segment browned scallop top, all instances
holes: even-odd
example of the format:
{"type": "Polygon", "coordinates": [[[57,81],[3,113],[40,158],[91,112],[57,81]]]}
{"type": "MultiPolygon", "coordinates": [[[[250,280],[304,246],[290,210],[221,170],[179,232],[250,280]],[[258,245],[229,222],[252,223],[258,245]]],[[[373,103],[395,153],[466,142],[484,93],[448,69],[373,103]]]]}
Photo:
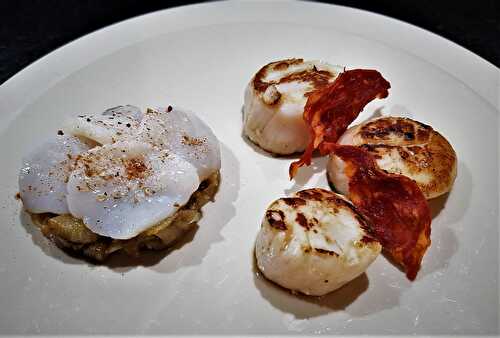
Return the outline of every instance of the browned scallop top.
{"type": "Polygon", "coordinates": [[[287,69],[293,66],[299,65],[304,63],[304,60],[299,58],[293,58],[269,63],[261,68],[256,74],[253,79],[253,84],[254,88],[257,92],[264,93],[269,86],[290,82],[309,82],[312,88],[310,92],[326,85],[337,75],[329,71],[317,69],[315,66],[286,74],[287,69]],[[284,72],[284,76],[274,80],[266,80],[268,74],[274,71],[284,72]]]}
{"type": "Polygon", "coordinates": [[[368,144],[377,143],[375,144],[396,145],[408,145],[424,143],[428,143],[431,136],[434,131],[430,126],[424,124],[407,118],[395,117],[385,117],[368,122],[361,127],[358,133],[362,138],[364,142],[368,144]]]}
{"type": "MultiPolygon", "coordinates": [[[[269,225],[274,231],[283,232],[285,236],[283,243],[284,247],[291,241],[294,233],[293,227],[298,225],[307,233],[321,233],[327,243],[335,242],[335,239],[327,229],[327,225],[322,223],[320,215],[333,214],[337,214],[341,210],[347,211],[352,217],[356,219],[364,233],[360,235],[359,242],[365,244],[377,241],[370,233],[371,229],[368,222],[354,206],[338,194],[322,189],[314,188],[297,192],[294,196],[279,199],[273,202],[268,208],[265,214],[263,224],[269,225]]],[[[316,254],[322,254],[337,255],[337,253],[321,248],[314,248],[309,245],[302,248],[306,252],[313,252],[316,254]]]]}
{"type": "Polygon", "coordinates": [[[450,190],[456,175],[456,164],[457,160],[455,152],[447,140],[430,126],[407,118],[393,117],[385,117],[364,124],[358,131],[354,141],[368,151],[378,160],[388,155],[392,152],[396,152],[404,162],[410,177],[414,178],[421,174],[425,174],[430,180],[416,179],[418,185],[427,198],[432,198],[450,190]],[[363,140],[355,140],[360,136],[363,140]]]}

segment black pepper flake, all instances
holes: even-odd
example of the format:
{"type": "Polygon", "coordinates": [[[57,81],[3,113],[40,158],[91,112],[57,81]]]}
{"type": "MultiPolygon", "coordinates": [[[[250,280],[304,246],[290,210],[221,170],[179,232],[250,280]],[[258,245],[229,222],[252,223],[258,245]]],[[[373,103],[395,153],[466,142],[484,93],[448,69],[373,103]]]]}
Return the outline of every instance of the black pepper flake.
{"type": "Polygon", "coordinates": [[[115,177],[118,177],[119,176],[119,172],[116,172],[115,175],[115,177]]]}
{"type": "Polygon", "coordinates": [[[123,123],[119,121],[117,123],[120,125],[123,123]]]}
{"type": "Polygon", "coordinates": [[[126,127],[130,128],[132,126],[130,125],[132,124],[128,123],[127,122],[126,127]]]}
{"type": "Polygon", "coordinates": [[[167,112],[171,112],[173,108],[171,107],[173,106],[168,106],[167,111],[167,112]]]}
{"type": "Polygon", "coordinates": [[[86,121],[89,122],[92,120],[89,118],[87,118],[86,121]]]}
{"type": "Polygon", "coordinates": [[[60,135],[64,135],[64,132],[62,130],[58,130],[57,134],[60,135]]]}

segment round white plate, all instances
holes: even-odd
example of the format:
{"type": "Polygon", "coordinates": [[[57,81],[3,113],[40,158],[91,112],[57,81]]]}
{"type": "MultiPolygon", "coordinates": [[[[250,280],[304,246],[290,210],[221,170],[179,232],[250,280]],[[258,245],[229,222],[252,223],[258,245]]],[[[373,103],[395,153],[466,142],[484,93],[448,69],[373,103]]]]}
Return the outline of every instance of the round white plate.
{"type": "Polygon", "coordinates": [[[0,333],[39,333],[53,334],[90,333],[292,334],[303,333],[356,334],[490,334],[498,332],[498,138],[499,72],[496,67],[451,42],[410,25],[366,12],[328,4],[281,2],[221,2],[170,9],[135,18],[95,32],[57,50],[22,71],[0,87],[0,152],[2,156],[0,227],[0,333]],[[366,273],[346,287],[321,299],[295,296],[263,279],[254,271],[253,246],[263,212],[270,202],[304,186],[326,187],[324,160],[317,160],[314,166],[301,172],[297,184],[286,179],[290,159],[273,159],[254,148],[241,137],[241,111],[244,89],[252,74],[267,62],[288,57],[321,59],[350,68],[377,68],[391,83],[390,98],[369,103],[359,120],[375,114],[404,114],[429,124],[448,138],[459,156],[458,176],[452,193],[433,202],[432,242],[416,281],[411,282],[381,255],[366,273]],[[63,118],[83,112],[97,112],[123,103],[145,107],[172,103],[194,110],[212,127],[222,144],[222,185],[214,203],[206,205],[200,227],[171,252],[152,255],[138,261],[111,260],[108,264],[96,266],[62,252],[42,236],[21,211],[20,202],[14,199],[21,157],[40,142],[57,131],[63,118]]]}

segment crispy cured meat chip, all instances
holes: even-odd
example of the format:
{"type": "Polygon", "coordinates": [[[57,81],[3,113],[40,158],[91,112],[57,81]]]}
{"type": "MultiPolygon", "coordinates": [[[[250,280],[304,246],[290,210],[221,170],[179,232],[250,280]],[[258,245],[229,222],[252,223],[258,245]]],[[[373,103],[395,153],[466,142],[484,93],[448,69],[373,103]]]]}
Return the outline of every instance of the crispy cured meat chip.
{"type": "Polygon", "coordinates": [[[341,73],[334,82],[323,88],[313,91],[309,96],[305,106],[303,118],[309,126],[312,140],[299,160],[292,163],[289,170],[290,180],[294,177],[300,167],[304,165],[310,165],[313,152],[317,148],[323,156],[330,153],[339,138],[369,102],[376,98],[384,98],[388,96],[389,82],[385,80],[379,72],[375,70],[354,69],[341,73]]]}
{"type": "MultiPolygon", "coordinates": [[[[332,157],[338,157],[343,162],[345,175],[348,181],[348,197],[352,202],[371,222],[372,232],[382,245],[383,249],[388,253],[395,262],[403,267],[409,280],[414,280],[420,268],[421,262],[426,250],[430,246],[431,222],[431,214],[425,197],[415,182],[407,177],[382,171],[377,165],[372,155],[362,148],[348,145],[335,145],[333,150],[332,157]]],[[[329,170],[330,181],[336,175],[329,170]]]]}

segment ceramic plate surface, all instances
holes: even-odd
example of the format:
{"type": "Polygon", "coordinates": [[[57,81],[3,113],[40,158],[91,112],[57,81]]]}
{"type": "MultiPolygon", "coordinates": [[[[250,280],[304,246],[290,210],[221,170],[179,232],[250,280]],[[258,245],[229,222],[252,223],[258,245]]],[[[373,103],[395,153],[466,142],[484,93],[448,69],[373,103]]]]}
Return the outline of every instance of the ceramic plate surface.
{"type": "Polygon", "coordinates": [[[0,152],[2,156],[0,226],[0,334],[35,333],[57,334],[87,333],[294,334],[489,334],[498,333],[498,137],[499,71],[495,66],[447,40],[397,20],[349,8],[313,3],[277,2],[223,2],[175,8],[135,18],[100,30],[57,50],[22,71],[0,87],[0,152]],[[253,245],[265,208],[275,199],[305,187],[326,187],[325,160],[317,159],[311,168],[303,170],[295,183],[286,178],[290,159],[275,159],[259,151],[241,137],[243,91],[251,76],[265,63],[288,57],[319,59],[351,68],[373,68],[379,70],[392,84],[388,99],[371,102],[359,117],[359,121],[374,115],[405,115],[427,123],[446,136],[458,153],[458,177],[451,193],[433,202],[432,242],[416,281],[411,282],[381,255],[363,276],[340,290],[320,299],[294,296],[257,275],[253,260],[253,245]],[[45,239],[21,210],[20,202],[14,199],[21,158],[38,143],[57,132],[64,118],[81,113],[95,113],[120,104],[132,104],[142,107],[176,104],[193,110],[212,127],[222,146],[222,184],[214,202],[206,206],[198,228],[170,252],[150,255],[137,262],[115,258],[104,265],[93,265],[64,253],[45,239]]]}

